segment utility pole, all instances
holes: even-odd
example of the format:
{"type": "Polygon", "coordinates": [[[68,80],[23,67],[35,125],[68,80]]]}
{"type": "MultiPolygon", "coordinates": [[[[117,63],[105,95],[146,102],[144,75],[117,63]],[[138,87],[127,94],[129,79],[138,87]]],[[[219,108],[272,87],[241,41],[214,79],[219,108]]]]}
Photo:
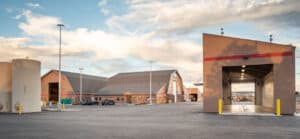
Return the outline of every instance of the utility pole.
{"type": "Polygon", "coordinates": [[[85,69],[81,67],[79,68],[80,72],[80,105],[82,102],[82,90],[83,86],[82,81],[82,71],[85,69]]]}
{"type": "Polygon", "coordinates": [[[57,25],[59,28],[59,75],[58,79],[59,77],[58,92],[58,107],[60,110],[61,98],[61,31],[63,26],[64,28],[64,25],[62,24],[57,24],[57,25]]]}
{"type": "Polygon", "coordinates": [[[154,104],[152,102],[152,65],[153,61],[150,61],[150,73],[149,77],[150,75],[149,79],[150,78],[149,83],[150,89],[149,87],[150,101],[150,105],[154,104]]]}
{"type": "MultiPolygon", "coordinates": [[[[190,82],[189,87],[189,89],[188,100],[190,95],[191,95],[192,91],[192,81],[191,72],[189,75],[190,82]]],[[[191,99],[190,101],[192,101],[191,99]]]]}

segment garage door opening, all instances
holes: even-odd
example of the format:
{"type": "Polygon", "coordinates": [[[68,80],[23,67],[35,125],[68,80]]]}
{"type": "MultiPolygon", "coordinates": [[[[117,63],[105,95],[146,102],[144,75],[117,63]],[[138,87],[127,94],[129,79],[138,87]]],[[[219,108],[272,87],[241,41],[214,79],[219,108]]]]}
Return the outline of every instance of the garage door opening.
{"type": "Polygon", "coordinates": [[[255,84],[254,82],[251,82],[247,83],[233,83],[231,84],[232,100],[232,105],[255,105],[255,84]]]}
{"type": "Polygon", "coordinates": [[[265,65],[246,65],[227,67],[222,67],[223,75],[223,101],[224,107],[223,111],[231,113],[273,113],[274,103],[273,66],[270,63],[265,65]]]}
{"type": "Polygon", "coordinates": [[[58,83],[57,82],[55,83],[50,83],[48,84],[49,88],[49,101],[56,103],[58,102],[58,83]]]}

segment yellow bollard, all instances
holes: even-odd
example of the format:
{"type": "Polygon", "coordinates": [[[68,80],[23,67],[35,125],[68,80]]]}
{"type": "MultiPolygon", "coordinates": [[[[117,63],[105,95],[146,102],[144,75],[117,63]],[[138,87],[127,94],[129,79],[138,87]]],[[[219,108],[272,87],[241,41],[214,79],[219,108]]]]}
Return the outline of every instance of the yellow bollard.
{"type": "Polygon", "coordinates": [[[219,99],[218,102],[218,113],[219,115],[222,114],[222,105],[223,107],[222,103],[222,99],[219,99]]]}
{"type": "Polygon", "coordinates": [[[64,111],[65,109],[65,105],[63,104],[61,104],[61,110],[64,111]]]}
{"type": "Polygon", "coordinates": [[[18,107],[18,114],[21,115],[23,111],[23,108],[22,104],[20,104],[16,107],[18,107]]]}
{"type": "Polygon", "coordinates": [[[46,105],[46,101],[43,101],[43,105],[42,105],[45,109],[46,105]]]}
{"type": "Polygon", "coordinates": [[[276,99],[276,115],[279,116],[281,115],[281,104],[280,99],[276,99]]]}

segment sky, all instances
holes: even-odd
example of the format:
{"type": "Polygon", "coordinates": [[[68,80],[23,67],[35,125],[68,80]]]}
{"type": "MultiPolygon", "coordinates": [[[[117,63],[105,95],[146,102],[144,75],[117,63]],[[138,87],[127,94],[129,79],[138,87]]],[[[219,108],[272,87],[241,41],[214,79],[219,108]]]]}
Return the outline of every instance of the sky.
{"type": "MultiPolygon", "coordinates": [[[[10,61],[11,59],[28,57],[42,61],[42,74],[52,69],[58,69],[58,53],[59,31],[56,25],[60,22],[66,26],[62,29],[62,70],[74,72],[79,72],[79,67],[85,68],[82,73],[108,77],[120,72],[126,72],[150,70],[151,66],[150,61],[154,61],[152,65],[153,70],[178,69],[184,80],[185,86],[195,82],[202,82],[202,33],[220,34],[220,28],[223,27],[226,36],[238,37],[265,41],[269,40],[268,35],[272,34],[275,43],[290,44],[300,48],[300,0],[241,0],[237,1],[223,0],[208,1],[204,0],[84,0],[0,0],[0,19],[1,23],[0,40],[0,61],[10,61]]],[[[297,90],[300,90],[300,76],[299,49],[296,49],[296,74],[296,82],[297,90]]]]}

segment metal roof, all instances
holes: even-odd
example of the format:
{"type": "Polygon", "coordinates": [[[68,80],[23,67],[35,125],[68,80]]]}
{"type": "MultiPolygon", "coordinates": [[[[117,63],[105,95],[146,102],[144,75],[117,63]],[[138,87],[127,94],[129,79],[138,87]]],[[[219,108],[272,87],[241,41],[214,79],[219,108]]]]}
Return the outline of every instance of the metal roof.
{"type": "MultiPolygon", "coordinates": [[[[121,73],[117,74],[112,77],[108,79],[107,86],[99,90],[97,94],[100,95],[121,95],[124,93],[130,93],[134,94],[141,93],[149,93],[150,83],[150,71],[146,71],[142,72],[137,72],[121,73]]],[[[177,71],[175,70],[163,70],[159,71],[152,71],[152,88],[153,94],[157,93],[158,91],[164,87],[167,89],[170,80],[171,75],[176,72],[179,75],[177,71]]]]}
{"type": "MultiPolygon", "coordinates": [[[[94,93],[98,91],[98,90],[102,88],[106,85],[107,79],[106,77],[94,76],[92,75],[82,74],[82,82],[83,86],[82,91],[83,95],[85,93],[94,93]]],[[[80,73],[76,73],[64,71],[61,71],[61,74],[66,76],[67,77],[69,81],[71,86],[72,86],[74,93],[79,93],[80,91],[80,73]]],[[[58,70],[51,70],[42,77],[42,78],[44,77],[51,72],[58,72],[58,70]]]]}

